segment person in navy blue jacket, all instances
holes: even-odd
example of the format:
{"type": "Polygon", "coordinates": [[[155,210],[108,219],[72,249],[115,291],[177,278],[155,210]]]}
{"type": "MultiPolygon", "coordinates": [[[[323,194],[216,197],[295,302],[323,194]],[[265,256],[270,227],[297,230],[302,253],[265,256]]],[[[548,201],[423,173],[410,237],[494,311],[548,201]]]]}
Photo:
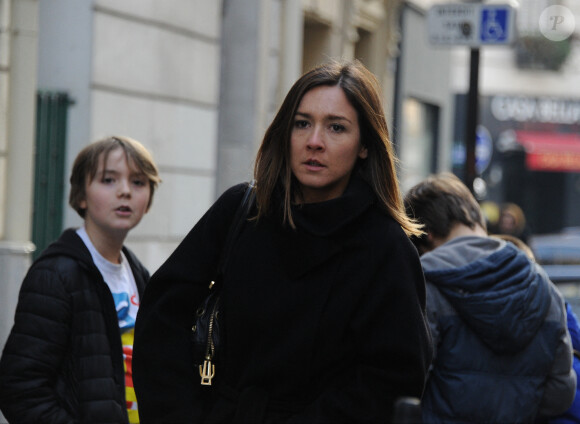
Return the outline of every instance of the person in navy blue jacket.
{"type": "Polygon", "coordinates": [[[576,393],[576,375],[572,367],[572,348],[566,322],[566,311],[563,298],[541,267],[513,244],[488,235],[479,205],[467,187],[454,174],[442,173],[427,178],[410,189],[405,197],[406,213],[425,225],[425,235],[411,238],[419,250],[427,284],[427,315],[433,339],[435,353],[422,402],[423,423],[458,423],[462,422],[521,423],[541,422],[564,412],[570,407],[576,393]]]}
{"type": "MultiPolygon", "coordinates": [[[[580,372],[580,327],[577,316],[568,302],[567,305],[567,325],[571,338],[574,351],[573,366],[576,375],[578,376],[580,372]]],[[[550,424],[580,424],[580,385],[577,385],[576,394],[573,402],[569,409],[561,415],[550,420],[550,424]]]]}

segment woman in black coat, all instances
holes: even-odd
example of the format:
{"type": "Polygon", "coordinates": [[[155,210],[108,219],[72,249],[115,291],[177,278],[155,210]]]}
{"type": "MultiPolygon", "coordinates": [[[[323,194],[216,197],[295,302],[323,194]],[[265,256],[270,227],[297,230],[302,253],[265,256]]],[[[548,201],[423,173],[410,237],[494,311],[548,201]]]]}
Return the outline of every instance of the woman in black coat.
{"type": "Polygon", "coordinates": [[[389,422],[395,400],[403,396],[420,397],[433,350],[425,320],[425,284],[418,255],[407,236],[421,234],[419,227],[405,215],[395,172],[395,158],[388,134],[376,78],[358,62],[333,62],[309,71],[294,84],[266,133],[257,156],[254,175],[255,181],[247,217],[230,242],[225,242],[248,185],[241,184],[228,189],[204,215],[162,267],[153,275],[142,299],[136,326],[133,372],[142,423],[213,422],[313,422],[389,422]],[[203,300],[211,280],[217,280],[221,288],[219,308],[220,343],[205,381],[200,377],[199,358],[193,358],[190,341],[196,308],[203,300]],[[221,264],[221,254],[232,243],[224,260],[221,264]]]}

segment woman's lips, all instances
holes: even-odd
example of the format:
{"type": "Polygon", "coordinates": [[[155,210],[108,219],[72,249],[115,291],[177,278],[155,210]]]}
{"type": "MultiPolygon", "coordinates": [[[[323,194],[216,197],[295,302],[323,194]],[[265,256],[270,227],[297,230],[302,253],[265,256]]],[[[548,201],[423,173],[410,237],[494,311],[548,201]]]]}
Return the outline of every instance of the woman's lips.
{"type": "Polygon", "coordinates": [[[308,170],[316,171],[321,169],[325,166],[316,160],[308,160],[304,162],[304,164],[308,170]]]}

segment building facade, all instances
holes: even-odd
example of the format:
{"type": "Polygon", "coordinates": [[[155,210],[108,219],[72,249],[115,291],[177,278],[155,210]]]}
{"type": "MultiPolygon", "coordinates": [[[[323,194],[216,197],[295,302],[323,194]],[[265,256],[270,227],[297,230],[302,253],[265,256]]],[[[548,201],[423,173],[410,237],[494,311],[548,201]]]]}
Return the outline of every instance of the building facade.
{"type": "MultiPolygon", "coordinates": [[[[416,95],[435,72],[408,72],[402,80],[405,88],[396,95],[398,64],[401,48],[427,50],[424,39],[401,45],[402,0],[122,0],[0,0],[0,267],[3,277],[0,286],[0,346],[11,328],[20,283],[32,259],[65,228],[80,225],[82,221],[68,205],[68,179],[74,157],[86,144],[111,134],[126,135],[140,140],[153,154],[163,177],[150,211],[126,241],[151,271],[156,270],[210,205],[229,186],[252,177],[254,156],[265,130],[290,86],[304,71],[331,58],[358,58],[377,76],[382,85],[389,125],[394,125],[394,116],[401,107],[394,99],[416,95]]],[[[419,100],[442,106],[444,118],[450,108],[442,94],[447,83],[419,100]]],[[[448,79],[447,68],[432,64],[443,71],[439,78],[448,79]]],[[[417,66],[411,54],[404,66],[417,66]]],[[[420,27],[420,15],[413,25],[420,27]]]]}
{"type": "MultiPolygon", "coordinates": [[[[399,176],[404,190],[429,173],[464,165],[464,158],[456,154],[456,145],[462,144],[458,100],[469,88],[469,48],[443,48],[429,45],[426,22],[428,8],[437,0],[122,0],[0,0],[0,267],[4,279],[0,285],[0,345],[10,328],[20,282],[33,257],[65,228],[79,225],[82,221],[67,204],[69,172],[75,155],[88,143],[111,134],[134,136],[151,150],[159,166],[163,180],[150,211],[126,241],[152,272],[161,264],[210,205],[228,186],[251,178],[255,154],[265,130],[290,86],[304,71],[331,58],[358,58],[377,76],[382,86],[389,127],[400,161],[399,176]]],[[[508,98],[525,109],[526,99],[574,107],[580,97],[577,26],[565,55],[551,59],[558,69],[544,68],[521,52],[531,44],[482,48],[480,66],[481,124],[490,119],[487,107],[495,99],[508,98]]],[[[481,176],[486,180],[489,197],[503,202],[515,193],[531,196],[548,174],[518,174],[517,178],[491,162],[481,176]],[[525,190],[516,190],[527,181],[536,181],[525,190]]],[[[574,222],[580,176],[573,166],[563,174],[550,177],[567,191],[557,195],[570,201],[561,204],[563,222],[574,222]]],[[[549,0],[511,1],[518,9],[518,27],[527,37],[537,35],[539,14],[553,3],[549,0]]],[[[491,136],[496,159],[503,145],[496,133],[491,136]]],[[[572,0],[564,3],[580,21],[578,5],[572,0]]],[[[517,120],[503,120],[500,133],[513,128],[517,120]]],[[[562,131],[576,131],[578,119],[572,123],[562,131]]]]}
{"type": "MultiPolygon", "coordinates": [[[[481,157],[479,175],[483,182],[480,200],[500,207],[505,203],[514,203],[521,207],[526,217],[527,230],[534,234],[555,233],[566,227],[580,227],[580,216],[577,212],[580,205],[580,45],[580,3],[574,0],[557,1],[547,0],[525,0],[517,2],[516,28],[519,35],[513,46],[504,47],[481,47],[479,90],[479,125],[478,138],[481,157]],[[569,29],[558,38],[549,33],[557,30],[556,22],[566,22],[569,29]]],[[[451,90],[456,97],[453,137],[454,151],[459,152],[464,141],[465,95],[468,89],[469,65],[469,48],[459,48],[452,51],[452,65],[451,90]]],[[[462,168],[465,156],[461,153],[454,155],[452,168],[462,168]]]]}

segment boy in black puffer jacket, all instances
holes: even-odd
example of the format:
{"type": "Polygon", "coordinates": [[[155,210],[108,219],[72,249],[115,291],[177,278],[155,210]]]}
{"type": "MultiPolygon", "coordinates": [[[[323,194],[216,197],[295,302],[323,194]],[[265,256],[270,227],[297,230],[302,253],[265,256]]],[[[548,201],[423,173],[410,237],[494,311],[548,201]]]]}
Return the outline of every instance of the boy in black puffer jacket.
{"type": "Polygon", "coordinates": [[[123,244],[128,232],[138,224],[151,205],[155,189],[160,181],[157,169],[149,152],[137,141],[124,137],[109,137],[86,146],[78,155],[73,166],[69,202],[84,220],[82,228],[65,230],[58,240],[50,245],[31,266],[22,284],[15,316],[15,321],[0,361],[0,409],[10,423],[62,423],[85,422],[116,423],[138,422],[131,366],[134,325],[140,299],[149,276],[148,271],[123,244]]]}

